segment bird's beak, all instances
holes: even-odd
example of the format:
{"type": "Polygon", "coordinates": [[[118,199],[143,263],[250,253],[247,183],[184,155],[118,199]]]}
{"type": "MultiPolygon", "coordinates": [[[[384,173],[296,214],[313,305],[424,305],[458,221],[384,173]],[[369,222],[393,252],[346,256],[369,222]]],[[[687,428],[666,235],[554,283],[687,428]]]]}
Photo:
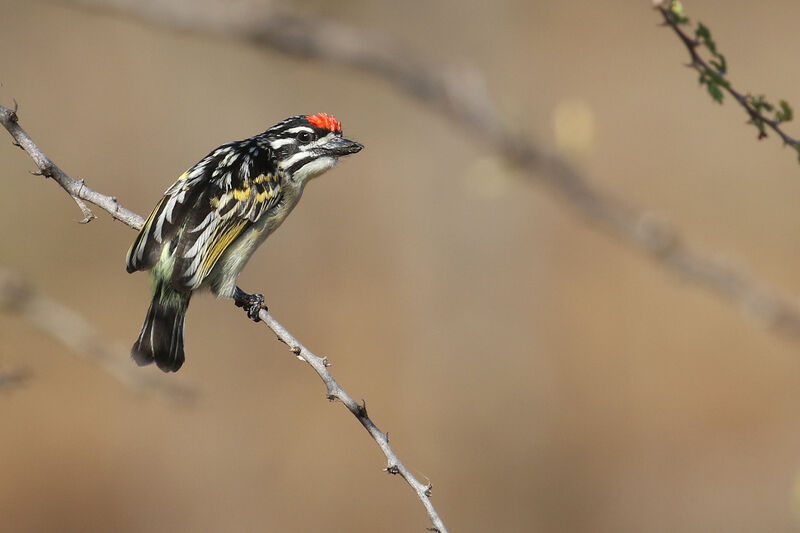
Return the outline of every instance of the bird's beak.
{"type": "Polygon", "coordinates": [[[323,149],[329,154],[334,157],[339,157],[356,153],[362,150],[363,144],[340,137],[335,137],[324,145],[323,144],[323,149]]]}

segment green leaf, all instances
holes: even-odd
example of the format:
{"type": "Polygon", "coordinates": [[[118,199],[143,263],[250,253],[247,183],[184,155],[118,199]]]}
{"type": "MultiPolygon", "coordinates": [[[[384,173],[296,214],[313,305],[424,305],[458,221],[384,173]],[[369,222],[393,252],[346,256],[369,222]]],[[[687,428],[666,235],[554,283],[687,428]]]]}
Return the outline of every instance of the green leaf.
{"type": "Polygon", "coordinates": [[[779,100],[779,104],[780,108],[775,114],[775,119],[779,122],[790,122],[793,118],[793,110],[789,104],[784,100],[779,100]]]}
{"type": "Polygon", "coordinates": [[[721,104],[723,100],[724,94],[717,83],[710,80],[706,82],[708,92],[714,101],[721,104]]]}
{"type": "Polygon", "coordinates": [[[708,49],[714,57],[721,59],[723,67],[724,65],[724,58],[717,50],[715,41],[711,37],[711,33],[707,26],[700,22],[699,21],[695,31],[695,35],[698,41],[708,49]]]}
{"type": "Polygon", "coordinates": [[[699,41],[707,47],[711,54],[718,58],[720,54],[717,51],[716,44],[711,37],[710,30],[705,25],[698,21],[698,25],[695,31],[695,34],[699,41]]]}
{"type": "Polygon", "coordinates": [[[725,58],[723,54],[717,54],[715,59],[710,60],[710,64],[717,70],[720,75],[724,75],[727,70],[727,66],[725,58]]]}
{"type": "Polygon", "coordinates": [[[707,76],[717,84],[723,87],[729,88],[729,83],[726,79],[716,72],[712,70],[707,70],[707,76]]]}
{"type": "Polygon", "coordinates": [[[761,113],[762,110],[767,110],[765,111],[771,112],[774,110],[774,106],[766,100],[764,95],[759,95],[758,97],[750,96],[747,97],[747,103],[753,108],[756,113],[761,113]]]}

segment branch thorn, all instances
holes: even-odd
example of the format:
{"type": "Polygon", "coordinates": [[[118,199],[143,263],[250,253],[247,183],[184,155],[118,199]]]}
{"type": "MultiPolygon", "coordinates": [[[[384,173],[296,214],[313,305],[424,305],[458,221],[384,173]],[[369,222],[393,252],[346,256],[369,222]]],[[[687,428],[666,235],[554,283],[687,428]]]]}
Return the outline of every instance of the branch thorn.
{"type": "Polygon", "coordinates": [[[14,107],[9,116],[9,121],[14,124],[18,123],[18,114],[17,116],[18,104],[17,102],[14,98],[14,107]]]}

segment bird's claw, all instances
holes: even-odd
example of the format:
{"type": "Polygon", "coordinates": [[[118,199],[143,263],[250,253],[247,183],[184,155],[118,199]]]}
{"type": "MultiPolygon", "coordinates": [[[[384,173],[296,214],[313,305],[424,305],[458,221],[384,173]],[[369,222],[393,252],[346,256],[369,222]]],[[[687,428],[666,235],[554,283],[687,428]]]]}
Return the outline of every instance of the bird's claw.
{"type": "Polygon", "coordinates": [[[260,321],[259,315],[261,310],[268,310],[267,306],[264,303],[264,296],[261,294],[249,294],[237,288],[234,297],[235,305],[244,309],[250,319],[256,322],[260,321]]]}

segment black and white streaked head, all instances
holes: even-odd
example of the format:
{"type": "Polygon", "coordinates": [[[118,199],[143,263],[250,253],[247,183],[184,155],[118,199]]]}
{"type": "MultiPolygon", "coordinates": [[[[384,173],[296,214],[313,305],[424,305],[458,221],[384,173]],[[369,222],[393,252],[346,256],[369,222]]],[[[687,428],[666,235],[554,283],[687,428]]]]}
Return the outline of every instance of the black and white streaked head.
{"type": "Polygon", "coordinates": [[[312,115],[296,115],[277,124],[259,136],[259,143],[270,149],[273,155],[277,172],[296,184],[300,185],[332,168],[337,162],[339,157],[359,152],[363,147],[360,143],[343,138],[341,123],[332,116],[324,113],[312,115]]]}

